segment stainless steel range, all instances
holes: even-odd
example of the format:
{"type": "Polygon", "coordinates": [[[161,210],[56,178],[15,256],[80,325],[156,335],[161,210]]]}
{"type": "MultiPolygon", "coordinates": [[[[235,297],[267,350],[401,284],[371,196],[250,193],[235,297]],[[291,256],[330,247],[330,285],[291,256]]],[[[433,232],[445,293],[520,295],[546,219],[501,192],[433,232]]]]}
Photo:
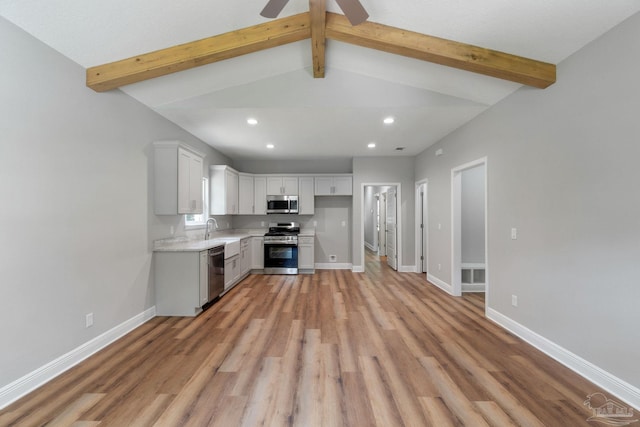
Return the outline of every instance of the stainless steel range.
{"type": "Polygon", "coordinates": [[[300,231],[299,223],[293,222],[286,223],[269,223],[269,231],[265,234],[264,241],[264,274],[298,274],[298,235],[300,231]]]}

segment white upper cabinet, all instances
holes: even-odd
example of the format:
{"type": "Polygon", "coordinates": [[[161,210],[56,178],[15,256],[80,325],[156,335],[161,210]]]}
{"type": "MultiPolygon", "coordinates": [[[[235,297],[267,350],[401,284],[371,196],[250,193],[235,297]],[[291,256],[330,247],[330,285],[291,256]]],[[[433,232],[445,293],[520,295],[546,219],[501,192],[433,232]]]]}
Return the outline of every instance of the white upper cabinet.
{"type": "Polygon", "coordinates": [[[158,215],[203,214],[202,195],[203,155],[178,141],[154,142],[154,213],[158,215]]]}
{"type": "Polygon", "coordinates": [[[313,215],[315,210],[314,187],[314,177],[299,177],[299,215],[313,215]]]}
{"type": "Polygon", "coordinates": [[[298,176],[277,177],[273,176],[267,176],[267,195],[298,195],[298,176]]]}
{"type": "Polygon", "coordinates": [[[210,167],[210,202],[212,215],[229,215],[238,214],[239,210],[238,202],[239,180],[239,176],[238,172],[226,165],[214,165],[210,167]]]}
{"type": "Polygon", "coordinates": [[[315,176],[315,196],[323,196],[344,195],[349,196],[353,195],[352,186],[353,179],[351,175],[342,175],[338,176],[315,176]]]}
{"type": "Polygon", "coordinates": [[[243,173],[239,173],[238,209],[238,213],[241,215],[250,215],[255,213],[254,184],[254,176],[250,174],[243,173]]]}
{"type": "Polygon", "coordinates": [[[267,181],[266,177],[262,176],[254,176],[254,214],[259,215],[266,215],[266,207],[267,185],[267,181]]]}

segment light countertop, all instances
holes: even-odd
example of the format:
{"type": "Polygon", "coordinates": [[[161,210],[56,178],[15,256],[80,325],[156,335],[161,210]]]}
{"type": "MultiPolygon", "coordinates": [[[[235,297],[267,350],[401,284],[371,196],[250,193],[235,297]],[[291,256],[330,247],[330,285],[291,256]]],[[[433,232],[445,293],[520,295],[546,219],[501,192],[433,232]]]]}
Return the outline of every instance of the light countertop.
{"type": "MultiPolygon", "coordinates": [[[[186,237],[182,237],[163,239],[154,241],[154,252],[184,252],[203,251],[218,246],[225,245],[231,242],[237,242],[244,238],[253,237],[263,237],[267,230],[263,229],[236,229],[234,230],[225,230],[212,233],[212,238],[208,240],[196,239],[191,239],[186,237]]],[[[300,232],[299,236],[315,236],[315,229],[305,229],[300,232]]]]}

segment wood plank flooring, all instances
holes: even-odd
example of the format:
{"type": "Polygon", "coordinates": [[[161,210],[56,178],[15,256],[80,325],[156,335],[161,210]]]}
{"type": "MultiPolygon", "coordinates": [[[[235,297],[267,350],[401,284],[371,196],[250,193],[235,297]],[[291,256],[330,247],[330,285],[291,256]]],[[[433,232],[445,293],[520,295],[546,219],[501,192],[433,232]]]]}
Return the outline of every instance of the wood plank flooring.
{"type": "Polygon", "coordinates": [[[311,276],[250,276],[197,318],[157,317],[21,400],[0,411],[0,426],[357,426],[587,426],[592,412],[582,403],[591,392],[603,391],[484,318],[483,294],[470,294],[460,298],[452,298],[426,282],[423,275],[394,272],[369,253],[364,274],[322,270],[311,276]]]}

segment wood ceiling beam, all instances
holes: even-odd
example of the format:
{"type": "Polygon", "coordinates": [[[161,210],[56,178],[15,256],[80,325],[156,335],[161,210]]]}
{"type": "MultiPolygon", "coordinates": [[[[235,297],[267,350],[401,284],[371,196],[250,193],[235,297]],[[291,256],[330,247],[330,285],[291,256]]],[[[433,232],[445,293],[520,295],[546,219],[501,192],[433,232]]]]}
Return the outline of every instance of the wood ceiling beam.
{"type": "Polygon", "coordinates": [[[326,16],[326,0],[309,0],[311,31],[312,59],[313,59],[313,74],[314,78],[324,78],[325,74],[325,50],[326,38],[325,34],[326,16]]]}
{"type": "MultiPolygon", "coordinates": [[[[183,44],[110,63],[89,68],[86,73],[86,85],[98,92],[107,91],[118,87],[185,70],[199,66],[286,44],[311,38],[310,14],[307,12],[276,20],[196,41],[183,44]]],[[[322,57],[324,65],[324,55],[322,57]]]]}
{"type": "Polygon", "coordinates": [[[556,82],[556,69],[555,65],[497,51],[413,32],[376,23],[366,22],[353,27],[344,15],[326,13],[326,37],[332,39],[378,50],[448,66],[511,81],[538,88],[545,88],[556,82]]]}

